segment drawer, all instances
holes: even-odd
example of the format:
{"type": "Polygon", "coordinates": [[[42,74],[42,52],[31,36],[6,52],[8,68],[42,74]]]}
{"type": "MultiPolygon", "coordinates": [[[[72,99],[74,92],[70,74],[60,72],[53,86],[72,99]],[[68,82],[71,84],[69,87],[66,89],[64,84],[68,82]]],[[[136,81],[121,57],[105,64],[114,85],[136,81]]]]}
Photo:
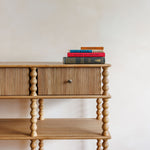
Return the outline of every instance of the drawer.
{"type": "Polygon", "coordinates": [[[89,95],[100,94],[101,92],[101,79],[100,68],[73,68],[67,67],[69,68],[39,68],[38,71],[38,95],[89,95]],[[71,80],[70,81],[70,82],[67,81],[71,80]]]}
{"type": "Polygon", "coordinates": [[[0,68],[0,95],[3,96],[8,96],[10,95],[15,96],[19,95],[17,96],[28,96],[29,94],[29,69],[27,68],[0,68]]]}

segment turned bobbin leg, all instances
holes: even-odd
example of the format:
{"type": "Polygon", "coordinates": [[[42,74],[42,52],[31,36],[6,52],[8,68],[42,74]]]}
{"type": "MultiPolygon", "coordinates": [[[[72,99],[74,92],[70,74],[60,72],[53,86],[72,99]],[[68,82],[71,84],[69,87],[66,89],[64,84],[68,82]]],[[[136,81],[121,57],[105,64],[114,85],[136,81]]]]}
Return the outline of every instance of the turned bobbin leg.
{"type": "Polygon", "coordinates": [[[31,145],[30,143],[31,150],[36,150],[37,145],[36,140],[31,140],[31,145]]]}
{"type": "Polygon", "coordinates": [[[37,73],[36,68],[31,68],[30,77],[31,78],[30,81],[30,93],[31,91],[30,95],[33,96],[37,96],[37,92],[36,94],[37,90],[37,78],[36,80],[37,76],[37,73]]]}
{"type": "MultiPolygon", "coordinates": [[[[44,120],[44,112],[43,107],[44,109],[44,103],[43,105],[44,101],[43,99],[39,99],[39,120],[44,120]]],[[[44,140],[39,140],[39,150],[44,150],[44,140]]]]}
{"type": "MultiPolygon", "coordinates": [[[[108,118],[108,113],[109,115],[108,110],[108,99],[103,99],[103,103],[102,107],[103,105],[103,110],[102,115],[103,113],[103,120],[102,118],[103,123],[103,127],[102,125],[103,131],[103,135],[105,136],[109,136],[108,129],[109,129],[108,122],[109,121],[108,118]]],[[[104,150],[108,150],[108,145],[109,147],[108,143],[108,140],[106,139],[107,140],[103,140],[103,144],[102,145],[104,150]]]]}
{"type": "Polygon", "coordinates": [[[39,99],[39,120],[44,120],[44,100],[43,99],[39,99]]]}
{"type": "Polygon", "coordinates": [[[97,111],[96,112],[97,116],[96,119],[99,120],[102,118],[101,114],[102,116],[101,110],[102,108],[101,103],[102,103],[100,98],[97,98],[97,102],[96,100],[97,104],[97,107],[96,105],[97,111]]]}
{"type": "MultiPolygon", "coordinates": [[[[96,112],[97,116],[96,119],[99,120],[103,117],[100,116],[102,115],[101,110],[102,106],[101,108],[101,99],[99,97],[96,102],[97,102],[97,107],[96,105],[97,111],[96,112]]],[[[103,150],[101,149],[102,145],[102,142],[99,138],[97,141],[97,150],[103,150]]]]}
{"type": "Polygon", "coordinates": [[[102,140],[98,139],[97,142],[97,150],[102,150],[102,140]]]}
{"type": "MultiPolygon", "coordinates": [[[[31,116],[31,120],[30,118],[31,126],[30,125],[31,132],[31,136],[33,137],[37,136],[37,99],[31,99],[31,106],[30,104],[31,110],[30,114],[31,116]]],[[[36,68],[31,68],[30,77],[31,78],[30,81],[30,86],[31,84],[30,89],[30,93],[31,91],[30,95],[33,96],[37,96],[37,92],[36,94],[37,88],[37,84],[36,86],[37,82],[37,78],[36,80],[37,75],[36,68]]]]}
{"type": "Polygon", "coordinates": [[[39,150],[44,150],[44,140],[39,140],[39,150]]]}
{"type": "Polygon", "coordinates": [[[31,118],[30,120],[31,124],[30,128],[31,130],[31,136],[33,137],[37,136],[37,99],[31,99],[31,106],[30,104],[31,110],[31,114],[30,112],[31,118]]]}
{"type": "MultiPolygon", "coordinates": [[[[102,119],[103,123],[102,130],[103,128],[103,133],[101,133],[105,136],[109,136],[108,128],[109,130],[108,121],[109,123],[108,114],[109,114],[108,109],[109,105],[108,104],[108,99],[103,99],[103,103],[102,105],[103,109],[102,113],[103,117],[102,119]]],[[[103,91],[103,95],[108,95],[108,89],[109,91],[108,82],[108,67],[103,67],[103,73],[102,71],[103,78],[102,83],[103,81],[103,85],[102,87],[103,91]]],[[[108,140],[106,139],[107,140],[103,140],[102,147],[103,145],[103,150],[108,150],[108,145],[109,147],[108,142],[108,140]]]]}

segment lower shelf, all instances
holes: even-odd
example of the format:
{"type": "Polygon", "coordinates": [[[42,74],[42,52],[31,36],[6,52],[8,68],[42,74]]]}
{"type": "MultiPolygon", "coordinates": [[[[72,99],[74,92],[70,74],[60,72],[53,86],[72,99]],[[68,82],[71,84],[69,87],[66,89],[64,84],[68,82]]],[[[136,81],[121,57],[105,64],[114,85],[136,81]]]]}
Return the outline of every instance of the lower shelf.
{"type": "Polygon", "coordinates": [[[92,119],[88,119],[82,118],[78,119],[74,118],[76,119],[52,119],[38,120],[37,124],[38,130],[37,129],[38,136],[36,137],[31,137],[30,134],[30,120],[28,119],[0,119],[0,140],[21,140],[40,139],[87,139],[108,139],[111,137],[109,136],[103,136],[101,135],[102,131],[101,125],[102,127],[102,122],[93,118],[92,119]]]}

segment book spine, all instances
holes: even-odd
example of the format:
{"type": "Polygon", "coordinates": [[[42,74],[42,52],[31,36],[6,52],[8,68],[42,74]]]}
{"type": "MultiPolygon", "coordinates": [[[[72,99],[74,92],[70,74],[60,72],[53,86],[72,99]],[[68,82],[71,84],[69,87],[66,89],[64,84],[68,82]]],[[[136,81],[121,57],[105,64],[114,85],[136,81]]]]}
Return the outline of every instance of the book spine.
{"type": "Polygon", "coordinates": [[[105,64],[105,57],[63,57],[63,63],[66,64],[105,64]]]}
{"type": "Polygon", "coordinates": [[[95,50],[104,50],[104,47],[81,47],[81,50],[88,50],[86,49],[90,50],[88,49],[95,50]]]}
{"type": "Polygon", "coordinates": [[[73,53],[94,53],[98,52],[99,53],[103,53],[105,51],[101,50],[71,50],[68,52],[73,53]]]}
{"type": "Polygon", "coordinates": [[[70,57],[105,57],[105,53],[67,53],[67,56],[70,57]]]}
{"type": "Polygon", "coordinates": [[[92,53],[92,50],[70,50],[70,53],[92,53]]]}
{"type": "Polygon", "coordinates": [[[102,50],[92,50],[93,53],[98,53],[96,52],[100,53],[104,53],[104,51],[102,50]]]}

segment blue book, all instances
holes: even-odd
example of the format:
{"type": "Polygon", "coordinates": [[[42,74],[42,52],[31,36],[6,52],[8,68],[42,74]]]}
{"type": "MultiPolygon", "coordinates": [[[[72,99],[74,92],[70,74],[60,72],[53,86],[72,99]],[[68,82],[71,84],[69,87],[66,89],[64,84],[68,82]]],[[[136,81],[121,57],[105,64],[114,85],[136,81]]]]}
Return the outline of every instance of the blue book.
{"type": "Polygon", "coordinates": [[[92,50],[70,50],[70,53],[92,53],[92,50]]]}

